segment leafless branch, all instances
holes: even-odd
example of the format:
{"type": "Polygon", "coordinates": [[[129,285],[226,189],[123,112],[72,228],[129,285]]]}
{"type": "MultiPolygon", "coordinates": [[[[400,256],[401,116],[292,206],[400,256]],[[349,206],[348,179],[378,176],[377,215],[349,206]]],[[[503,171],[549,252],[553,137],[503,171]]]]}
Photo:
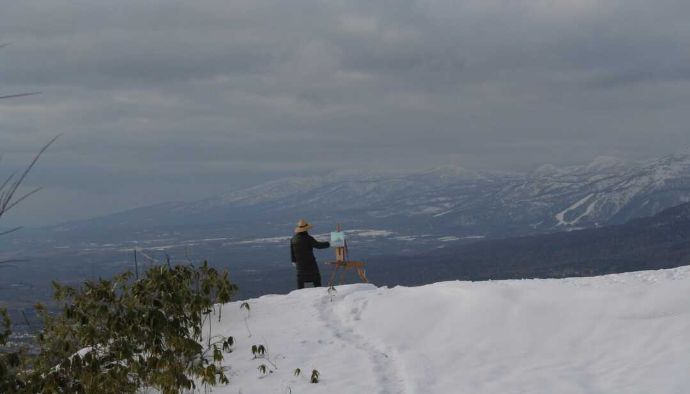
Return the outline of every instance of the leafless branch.
{"type": "Polygon", "coordinates": [[[20,226],[18,227],[12,228],[12,229],[1,232],[0,231],[0,236],[6,235],[12,233],[21,229],[23,228],[20,226]]]}
{"type": "MultiPolygon", "coordinates": [[[[4,99],[21,97],[39,94],[42,92],[30,92],[28,93],[12,94],[10,95],[0,96],[0,99],[4,99]]],[[[0,49],[10,45],[10,43],[2,43],[4,44],[0,44],[0,49]]]]}
{"type": "Polygon", "coordinates": [[[23,200],[27,198],[37,192],[41,190],[41,188],[37,188],[27,193],[16,199],[7,206],[4,211],[5,212],[9,211],[12,208],[23,200]]]}
{"type": "Polygon", "coordinates": [[[27,262],[31,260],[25,259],[10,259],[8,260],[4,260],[0,261],[0,264],[5,264],[23,262],[27,262]]]}
{"type": "MultiPolygon", "coordinates": [[[[13,94],[11,95],[0,96],[0,99],[4,99],[20,97],[28,96],[33,95],[39,94],[42,92],[30,92],[28,93],[13,94]]],[[[9,43],[2,43],[4,44],[0,44],[0,48],[3,48],[11,44],[9,43]]]]}
{"type": "MultiPolygon", "coordinates": [[[[16,172],[14,172],[8,177],[2,185],[0,185],[0,191],[4,190],[7,185],[12,179],[16,174],[16,172]]],[[[5,198],[0,197],[0,201],[1,200],[5,198]]]]}
{"type": "Polygon", "coordinates": [[[28,93],[23,93],[0,96],[0,99],[4,99],[21,97],[34,95],[41,94],[41,92],[30,92],[28,93]]]}
{"type": "Polygon", "coordinates": [[[14,198],[17,191],[41,156],[61,135],[58,135],[53,138],[35,155],[33,159],[19,177],[15,177],[16,174],[12,174],[2,185],[0,188],[0,218],[10,209],[14,207],[18,203],[25,199],[39,190],[40,189],[35,189],[16,199],[14,198]]]}

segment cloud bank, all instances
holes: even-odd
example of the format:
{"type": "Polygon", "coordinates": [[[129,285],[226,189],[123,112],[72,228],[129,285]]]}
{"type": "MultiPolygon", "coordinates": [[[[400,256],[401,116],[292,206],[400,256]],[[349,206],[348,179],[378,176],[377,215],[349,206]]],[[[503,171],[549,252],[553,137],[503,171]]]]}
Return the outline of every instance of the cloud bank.
{"type": "Polygon", "coordinates": [[[607,154],[636,159],[669,153],[690,144],[687,109],[690,104],[690,24],[686,22],[690,4],[682,1],[597,0],[345,1],[99,1],[29,0],[1,6],[0,42],[12,44],[0,49],[0,94],[40,90],[43,95],[0,101],[0,170],[8,172],[22,164],[52,135],[65,133],[28,181],[46,188],[7,220],[35,224],[90,216],[159,201],[203,197],[281,176],[319,173],[342,169],[408,170],[453,162],[472,168],[526,170],[543,163],[568,164],[607,154]]]}

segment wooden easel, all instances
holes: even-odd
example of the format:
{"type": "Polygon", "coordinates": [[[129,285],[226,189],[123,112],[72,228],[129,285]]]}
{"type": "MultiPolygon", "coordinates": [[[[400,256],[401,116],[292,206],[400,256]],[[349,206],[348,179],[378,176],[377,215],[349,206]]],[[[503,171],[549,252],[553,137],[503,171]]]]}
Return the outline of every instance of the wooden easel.
{"type": "MultiPolygon", "coordinates": [[[[348,253],[347,242],[345,239],[344,247],[335,247],[336,261],[326,263],[335,266],[329,280],[329,288],[333,287],[335,283],[334,282],[338,272],[341,269],[339,285],[342,285],[345,273],[351,269],[355,269],[359,277],[363,283],[369,283],[369,282],[366,276],[365,267],[365,263],[357,261],[348,261],[348,253]]],[[[338,224],[335,231],[341,232],[341,226],[338,224]]]]}

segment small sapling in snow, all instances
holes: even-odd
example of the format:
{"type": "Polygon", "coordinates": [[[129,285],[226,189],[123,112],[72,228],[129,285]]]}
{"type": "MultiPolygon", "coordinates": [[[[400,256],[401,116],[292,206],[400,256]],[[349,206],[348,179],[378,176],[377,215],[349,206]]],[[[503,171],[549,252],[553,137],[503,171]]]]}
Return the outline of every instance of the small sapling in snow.
{"type": "Polygon", "coordinates": [[[250,313],[250,306],[248,302],[244,302],[240,305],[240,309],[242,310],[246,310],[247,312],[247,317],[249,317],[250,313]]]}
{"type": "Polygon", "coordinates": [[[330,297],[330,301],[333,302],[334,299],[337,294],[337,290],[336,289],[332,284],[328,289],[327,291],[330,297]]]}
{"type": "Polygon", "coordinates": [[[254,356],[254,358],[262,358],[264,357],[266,353],[266,349],[264,345],[252,345],[251,351],[254,356]]]}
{"type": "Polygon", "coordinates": [[[225,341],[222,342],[222,347],[224,352],[231,353],[232,351],[232,347],[234,344],[234,338],[232,337],[227,337],[225,341]]]}
{"type": "Polygon", "coordinates": [[[315,369],[312,372],[310,380],[310,383],[314,384],[319,383],[320,375],[319,371],[315,369]]]}
{"type": "Polygon", "coordinates": [[[267,369],[269,368],[264,364],[262,364],[257,368],[262,375],[264,375],[271,370],[267,369]]]}
{"type": "Polygon", "coordinates": [[[251,337],[252,335],[251,331],[248,324],[248,318],[250,317],[250,313],[251,309],[249,304],[248,302],[244,302],[240,305],[240,309],[246,311],[246,315],[244,316],[244,320],[245,326],[248,332],[248,337],[251,337]]]}
{"type": "MultiPolygon", "coordinates": [[[[273,368],[277,370],[278,369],[276,364],[271,360],[267,349],[264,345],[252,345],[251,349],[253,356],[254,354],[254,359],[260,359],[264,360],[270,364],[273,368]]],[[[273,372],[269,370],[269,372],[271,372],[272,373],[273,372]]]]}

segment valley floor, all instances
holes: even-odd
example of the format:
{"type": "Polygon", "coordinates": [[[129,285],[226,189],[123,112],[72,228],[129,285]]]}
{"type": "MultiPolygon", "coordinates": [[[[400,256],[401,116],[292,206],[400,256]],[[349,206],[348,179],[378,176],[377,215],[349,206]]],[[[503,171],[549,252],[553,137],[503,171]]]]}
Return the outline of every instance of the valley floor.
{"type": "Polygon", "coordinates": [[[245,322],[246,311],[240,309],[241,301],[224,305],[221,323],[213,322],[213,333],[233,336],[236,340],[235,351],[226,355],[231,384],[213,389],[217,393],[382,393],[391,394],[414,393],[545,393],[646,393],[690,393],[690,266],[676,269],[630,273],[590,278],[472,282],[445,282],[419,287],[378,288],[372,285],[348,285],[338,287],[332,302],[325,288],[294,291],[287,295],[270,295],[248,301],[252,311],[245,322]],[[265,345],[271,362],[252,358],[251,345],[265,345]],[[309,376],[314,368],[320,371],[321,382],[310,385],[309,376]],[[274,371],[263,374],[257,369],[262,363],[274,371]],[[302,376],[293,376],[295,368],[302,369],[302,376]]]}

